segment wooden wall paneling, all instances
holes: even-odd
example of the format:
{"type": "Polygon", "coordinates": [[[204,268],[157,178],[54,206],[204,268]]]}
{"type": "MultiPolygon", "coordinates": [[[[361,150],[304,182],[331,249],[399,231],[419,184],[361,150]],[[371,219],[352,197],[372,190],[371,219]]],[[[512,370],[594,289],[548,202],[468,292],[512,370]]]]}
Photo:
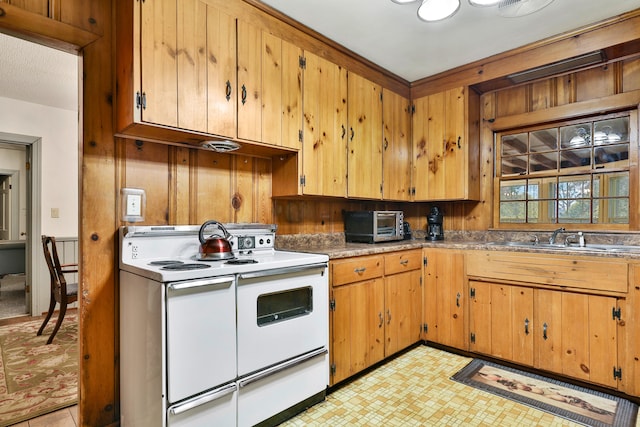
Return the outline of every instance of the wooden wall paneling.
{"type": "Polygon", "coordinates": [[[496,117],[508,116],[516,114],[520,114],[528,112],[529,103],[528,100],[528,92],[526,84],[512,88],[502,90],[497,92],[496,109],[496,117]]]}
{"type": "Polygon", "coordinates": [[[101,15],[101,7],[100,2],[94,1],[64,0],[49,0],[51,17],[64,23],[101,35],[105,34],[110,24],[110,19],[107,19],[101,15]]]}
{"type": "Polygon", "coordinates": [[[196,162],[195,181],[192,185],[191,191],[195,192],[195,197],[196,205],[191,207],[195,213],[193,219],[197,225],[209,220],[213,219],[223,222],[231,222],[233,219],[230,196],[232,185],[232,156],[230,155],[201,150],[196,151],[196,162]]]}
{"type": "Polygon", "coordinates": [[[196,169],[191,167],[191,154],[193,150],[184,147],[170,146],[169,151],[169,213],[168,224],[190,224],[191,198],[191,171],[196,169]]]}
{"type": "Polygon", "coordinates": [[[640,89],[640,58],[636,58],[624,61],[623,60],[622,69],[622,78],[623,82],[622,91],[626,92],[640,89]]]}
{"type": "Polygon", "coordinates": [[[27,10],[27,11],[41,15],[46,17],[50,17],[49,12],[49,0],[4,0],[8,3],[16,7],[27,10]]]}
{"type": "Polygon", "coordinates": [[[597,67],[575,73],[576,87],[576,100],[577,102],[609,96],[615,94],[615,80],[616,76],[614,72],[615,67],[608,65],[597,67]]]}
{"type": "Polygon", "coordinates": [[[119,139],[118,143],[125,145],[125,153],[122,187],[131,188],[139,188],[145,190],[146,196],[146,206],[144,218],[144,222],[136,224],[148,224],[152,225],[168,223],[169,215],[169,191],[170,187],[169,164],[169,146],[160,144],[149,143],[128,139],[119,139]]]}
{"type": "Polygon", "coordinates": [[[251,221],[263,223],[274,223],[273,209],[273,205],[271,197],[272,191],[272,163],[270,159],[254,158],[254,201],[254,213],[251,221]]]}
{"type": "Polygon", "coordinates": [[[555,84],[555,97],[556,101],[554,106],[565,105],[574,102],[576,98],[575,93],[575,81],[573,74],[569,74],[553,79],[555,84]]]}
{"type": "Polygon", "coordinates": [[[199,0],[182,0],[177,10],[177,31],[176,44],[177,66],[177,127],[205,132],[208,130],[207,123],[207,110],[208,100],[207,96],[208,80],[207,67],[208,63],[207,52],[207,5],[199,0]]]}
{"type": "Polygon", "coordinates": [[[79,320],[79,426],[102,426],[115,425],[119,418],[118,376],[117,361],[118,347],[118,300],[115,274],[116,270],[117,224],[115,141],[113,135],[113,115],[111,97],[113,86],[112,72],[113,68],[111,26],[112,4],[110,0],[91,1],[96,18],[105,25],[105,36],[83,49],[83,67],[82,90],[83,98],[92,101],[82,103],[81,119],[82,149],[79,158],[80,163],[79,222],[80,259],[79,320]]]}
{"type": "Polygon", "coordinates": [[[254,186],[254,159],[246,156],[232,156],[232,182],[231,193],[229,196],[218,199],[218,203],[224,203],[224,200],[229,200],[231,204],[232,212],[231,222],[252,222],[257,210],[254,204],[257,195],[254,186]]]}
{"type": "Polygon", "coordinates": [[[529,111],[534,111],[551,107],[555,105],[554,81],[551,79],[546,79],[541,81],[532,83],[529,85],[530,93],[530,102],[529,111]]]}

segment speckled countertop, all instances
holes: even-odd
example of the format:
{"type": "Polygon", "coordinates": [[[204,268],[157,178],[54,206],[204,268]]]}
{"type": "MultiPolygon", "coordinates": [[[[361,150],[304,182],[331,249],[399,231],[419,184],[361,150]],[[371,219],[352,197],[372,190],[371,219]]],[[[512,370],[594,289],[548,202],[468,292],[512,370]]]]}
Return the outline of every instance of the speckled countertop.
{"type": "MultiPolygon", "coordinates": [[[[519,246],[506,246],[497,244],[493,242],[529,242],[533,233],[511,232],[455,232],[445,233],[445,239],[441,241],[429,241],[424,239],[424,233],[414,232],[413,240],[405,240],[372,244],[362,243],[345,243],[344,233],[318,234],[279,235],[276,238],[276,249],[327,254],[331,260],[366,255],[371,255],[404,250],[425,248],[435,248],[469,250],[482,250],[543,253],[561,255],[609,257],[614,258],[626,258],[640,260],[640,249],[636,252],[614,252],[598,250],[590,250],[583,248],[575,249],[567,248],[559,249],[519,246]]],[[[640,235],[628,233],[624,234],[602,234],[590,233],[585,235],[588,244],[625,245],[640,245],[640,235]]],[[[539,237],[541,242],[545,241],[550,233],[540,233],[539,237]]]]}

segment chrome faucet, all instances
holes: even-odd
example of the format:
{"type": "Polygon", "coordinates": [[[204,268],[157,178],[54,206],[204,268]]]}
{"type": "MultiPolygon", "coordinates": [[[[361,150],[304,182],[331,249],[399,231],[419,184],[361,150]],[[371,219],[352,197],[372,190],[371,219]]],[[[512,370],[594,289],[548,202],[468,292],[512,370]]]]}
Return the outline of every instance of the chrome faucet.
{"type": "Polygon", "coordinates": [[[555,244],[555,241],[558,234],[566,231],[564,227],[562,227],[555,230],[554,230],[550,238],[549,239],[549,244],[555,244]]]}
{"type": "Polygon", "coordinates": [[[579,247],[584,247],[586,246],[585,239],[583,232],[579,232],[576,234],[568,235],[565,239],[565,246],[569,246],[573,243],[577,243],[579,247]],[[579,240],[576,242],[571,240],[575,240],[575,239],[579,240]]]}

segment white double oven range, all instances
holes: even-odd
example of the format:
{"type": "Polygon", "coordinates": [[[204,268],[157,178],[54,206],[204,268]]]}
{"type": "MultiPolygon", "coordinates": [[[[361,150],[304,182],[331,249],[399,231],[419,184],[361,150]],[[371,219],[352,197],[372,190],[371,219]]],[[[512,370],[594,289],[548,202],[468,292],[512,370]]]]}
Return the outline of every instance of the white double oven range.
{"type": "Polygon", "coordinates": [[[275,425],[302,409],[324,399],[329,380],[328,357],[328,256],[276,250],[274,244],[276,226],[267,224],[226,224],[233,255],[221,260],[199,260],[199,226],[123,226],[120,231],[120,392],[121,426],[236,426],[275,425]]]}

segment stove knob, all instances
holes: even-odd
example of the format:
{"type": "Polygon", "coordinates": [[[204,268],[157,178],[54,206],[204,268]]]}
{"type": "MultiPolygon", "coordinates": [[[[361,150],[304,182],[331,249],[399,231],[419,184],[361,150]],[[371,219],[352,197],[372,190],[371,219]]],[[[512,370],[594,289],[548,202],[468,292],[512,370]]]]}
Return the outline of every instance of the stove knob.
{"type": "Polygon", "coordinates": [[[262,239],[259,240],[260,245],[263,245],[264,244],[264,240],[262,239]]]}

